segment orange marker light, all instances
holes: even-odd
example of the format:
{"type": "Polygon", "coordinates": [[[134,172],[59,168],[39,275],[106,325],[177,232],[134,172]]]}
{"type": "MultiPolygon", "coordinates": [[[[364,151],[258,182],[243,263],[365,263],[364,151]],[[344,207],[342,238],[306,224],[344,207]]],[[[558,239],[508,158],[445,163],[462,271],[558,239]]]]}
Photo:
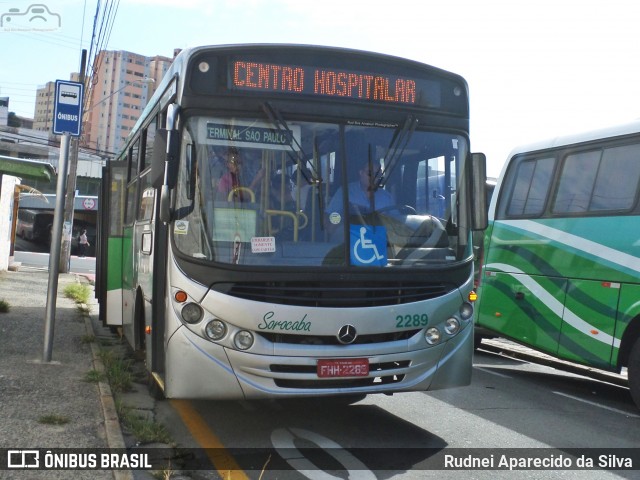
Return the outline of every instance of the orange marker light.
{"type": "Polygon", "coordinates": [[[183,290],[178,290],[175,294],[174,296],[175,300],[179,303],[183,303],[187,300],[188,296],[187,296],[186,292],[182,291],[183,290]]]}
{"type": "Polygon", "coordinates": [[[145,329],[145,334],[150,335],[152,331],[151,327],[150,326],[146,326],[145,329]]]}
{"type": "Polygon", "coordinates": [[[476,292],[475,291],[471,291],[468,296],[468,300],[472,302],[474,302],[477,300],[478,296],[476,292]]]}
{"type": "Polygon", "coordinates": [[[590,330],[590,333],[593,335],[598,335],[599,333],[599,331],[594,329],[590,330]]]}

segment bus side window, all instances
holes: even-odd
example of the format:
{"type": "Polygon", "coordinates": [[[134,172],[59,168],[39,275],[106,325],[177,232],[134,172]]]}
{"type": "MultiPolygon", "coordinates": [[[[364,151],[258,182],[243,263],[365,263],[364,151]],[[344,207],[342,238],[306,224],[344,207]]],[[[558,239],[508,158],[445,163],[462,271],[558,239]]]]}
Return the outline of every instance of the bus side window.
{"type": "Polygon", "coordinates": [[[516,216],[538,216],[543,213],[546,203],[555,164],[555,157],[542,158],[522,161],[518,164],[510,183],[514,184],[512,192],[507,192],[508,201],[506,214],[511,217],[516,216]]]}

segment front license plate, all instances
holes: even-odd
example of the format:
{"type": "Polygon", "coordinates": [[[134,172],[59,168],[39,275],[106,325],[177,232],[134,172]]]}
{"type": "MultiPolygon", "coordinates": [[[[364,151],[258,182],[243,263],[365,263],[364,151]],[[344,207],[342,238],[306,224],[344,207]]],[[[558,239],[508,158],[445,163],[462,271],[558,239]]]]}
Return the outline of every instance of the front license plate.
{"type": "Polygon", "coordinates": [[[367,376],[369,373],[369,363],[368,359],[326,359],[318,360],[317,365],[317,373],[318,377],[323,378],[348,377],[354,377],[367,376]]]}

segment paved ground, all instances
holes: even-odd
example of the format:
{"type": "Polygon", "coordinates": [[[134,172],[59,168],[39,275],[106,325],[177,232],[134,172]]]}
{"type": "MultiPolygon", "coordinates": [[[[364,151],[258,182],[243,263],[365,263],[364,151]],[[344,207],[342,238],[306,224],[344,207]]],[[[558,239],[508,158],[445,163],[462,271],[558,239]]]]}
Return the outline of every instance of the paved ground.
{"type": "MultiPolygon", "coordinates": [[[[93,346],[88,340],[93,333],[90,318],[79,311],[73,301],[62,296],[65,286],[71,283],[89,281],[84,277],[73,274],[60,274],[58,283],[51,362],[44,362],[44,337],[45,311],[49,281],[48,272],[37,269],[26,269],[16,272],[0,271],[0,298],[10,306],[9,313],[0,313],[0,456],[0,465],[7,465],[7,449],[64,448],[89,448],[124,447],[120,430],[111,395],[106,385],[86,381],[87,372],[95,368],[93,346]],[[51,423],[51,419],[58,420],[60,424],[51,423]]],[[[22,470],[0,470],[0,478],[7,479],[106,479],[131,477],[130,472],[98,470],[70,471],[66,470],[50,471],[22,470]]]]}

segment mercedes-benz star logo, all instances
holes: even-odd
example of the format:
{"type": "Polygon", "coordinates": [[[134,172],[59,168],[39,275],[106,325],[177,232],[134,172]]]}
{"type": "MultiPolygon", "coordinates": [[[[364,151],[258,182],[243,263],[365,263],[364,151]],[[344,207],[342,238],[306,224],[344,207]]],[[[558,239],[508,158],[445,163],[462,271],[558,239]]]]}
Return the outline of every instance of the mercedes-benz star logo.
{"type": "Polygon", "coordinates": [[[354,326],[348,324],[341,327],[338,333],[337,338],[339,342],[346,345],[354,342],[357,336],[357,332],[354,326]]]}

